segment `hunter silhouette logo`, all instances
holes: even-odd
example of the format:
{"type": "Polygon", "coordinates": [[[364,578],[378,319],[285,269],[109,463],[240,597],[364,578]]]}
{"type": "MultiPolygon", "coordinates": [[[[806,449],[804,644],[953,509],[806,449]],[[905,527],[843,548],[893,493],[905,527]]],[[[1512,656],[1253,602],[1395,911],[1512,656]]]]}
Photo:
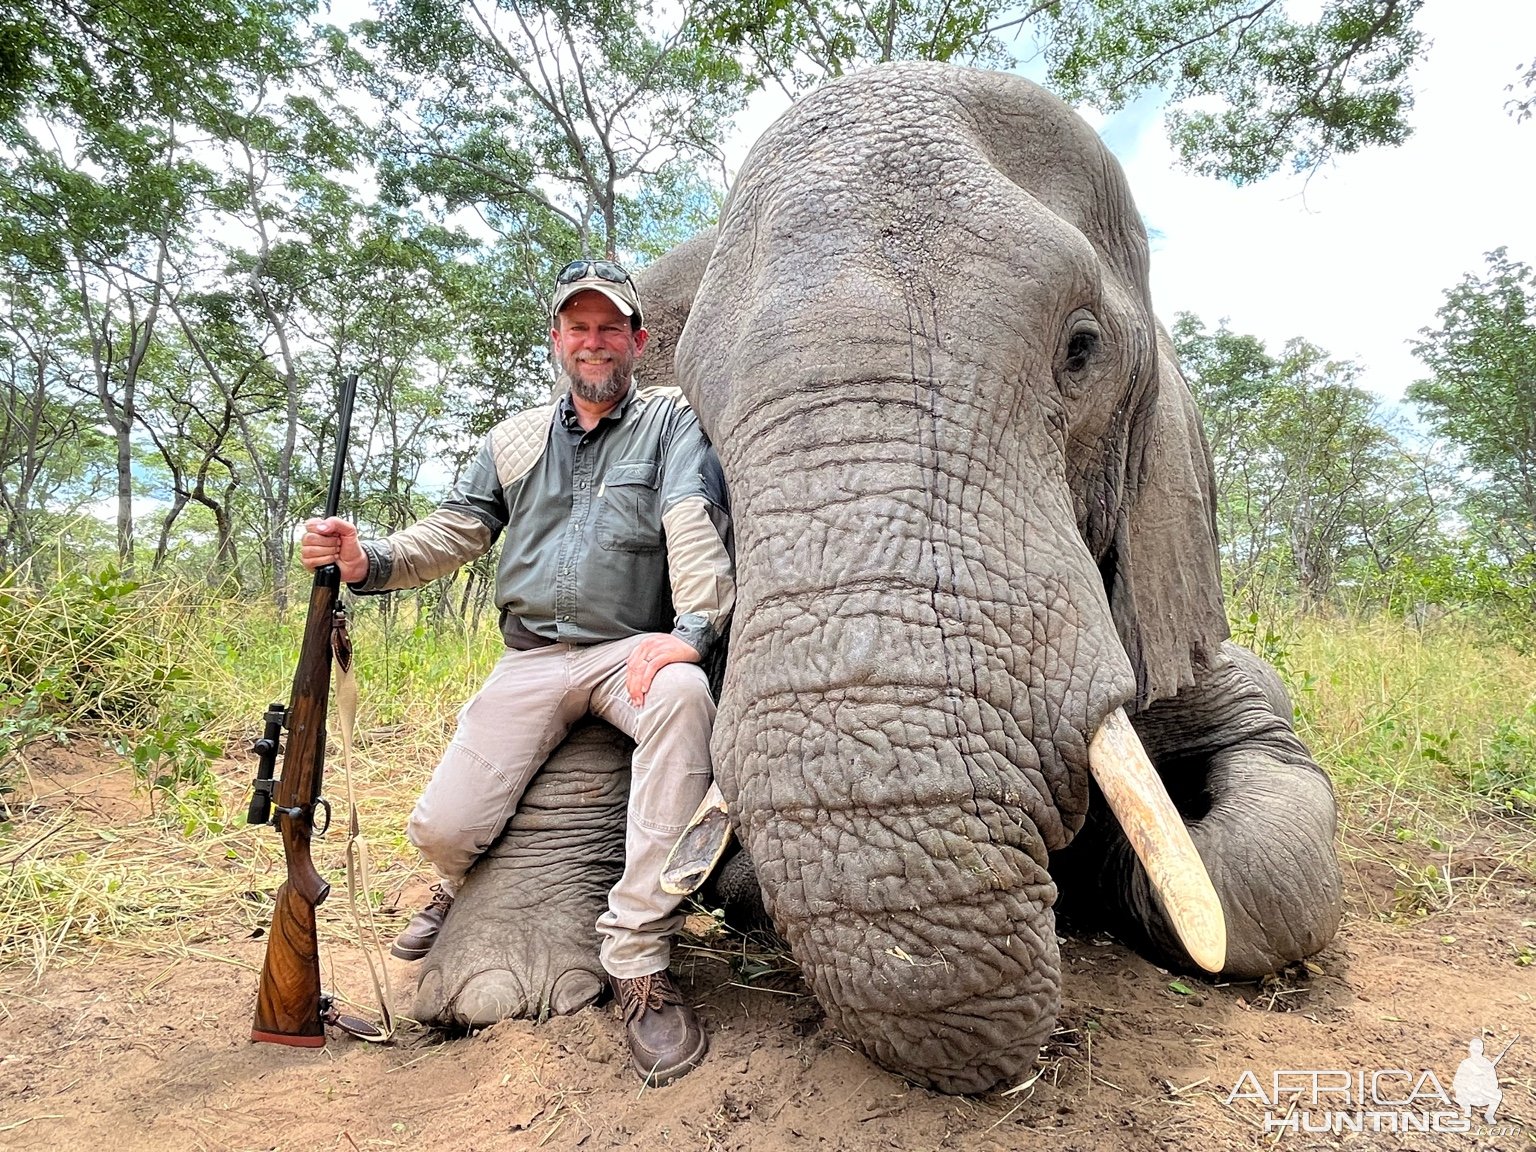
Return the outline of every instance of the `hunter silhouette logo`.
{"type": "Polygon", "coordinates": [[[1520,1036],[1516,1035],[1491,1062],[1483,1054],[1483,1042],[1481,1038],[1473,1038],[1468,1044],[1469,1054],[1458,1066],[1452,1085],[1455,1101],[1462,1109],[1464,1115],[1470,1117],[1474,1110],[1482,1110],[1485,1123],[1493,1124],[1496,1111],[1502,1099],[1502,1093],[1499,1088],[1495,1068],[1520,1036]]]}
{"type": "Polygon", "coordinates": [[[1466,1057],[1457,1068],[1448,1093],[1433,1069],[1276,1069],[1265,1084],[1249,1069],[1241,1074],[1225,1102],[1229,1105],[1244,1099],[1264,1107],[1263,1128],[1274,1135],[1359,1132],[1390,1133],[1469,1133],[1475,1129],[1474,1111],[1485,1125],[1492,1126],[1502,1098],[1496,1068],[1520,1037],[1517,1033],[1491,1061],[1486,1055],[1481,1037],[1469,1040],[1466,1057]]]}

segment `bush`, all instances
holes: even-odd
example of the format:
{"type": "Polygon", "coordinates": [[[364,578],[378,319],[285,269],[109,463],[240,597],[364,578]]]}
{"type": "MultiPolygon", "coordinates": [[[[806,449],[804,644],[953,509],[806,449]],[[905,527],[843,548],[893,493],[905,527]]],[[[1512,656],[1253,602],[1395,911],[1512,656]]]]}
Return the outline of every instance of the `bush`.
{"type": "Polygon", "coordinates": [[[1422,619],[1427,612],[1462,615],[1477,622],[1480,629],[1493,641],[1507,644],[1526,654],[1536,652],[1536,553],[1508,562],[1471,543],[1461,542],[1453,547],[1424,556],[1404,558],[1393,572],[1389,607],[1411,619],[1422,619]]]}
{"type": "Polygon", "coordinates": [[[194,635],[199,607],[173,586],[144,588],[108,567],[95,572],[69,571],[44,588],[25,587],[9,580],[0,589],[0,769],[28,746],[42,740],[67,741],[70,733],[84,726],[104,729],[132,761],[141,786],[173,798],[206,782],[209,759],[220,750],[201,735],[212,711],[206,701],[187,697],[190,677],[182,662],[185,653],[202,647],[194,635]]]}

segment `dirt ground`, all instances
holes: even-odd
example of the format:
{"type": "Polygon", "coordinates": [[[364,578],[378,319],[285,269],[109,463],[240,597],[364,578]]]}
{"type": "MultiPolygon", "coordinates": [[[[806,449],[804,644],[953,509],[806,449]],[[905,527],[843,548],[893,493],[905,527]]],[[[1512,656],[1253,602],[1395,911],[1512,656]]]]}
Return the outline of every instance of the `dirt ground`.
{"type": "MultiPolygon", "coordinates": [[[[1510,837],[1532,841],[1531,827],[1487,820],[1451,852],[1368,832],[1345,843],[1348,915],[1338,939],[1306,968],[1265,984],[1214,984],[1162,971],[1110,939],[1065,935],[1065,1003],[1055,1038],[1024,1085],[986,1098],[953,1098],[914,1088],[869,1062],[829,1028],[791,970],[765,973],[730,958],[731,940],[709,935],[683,951],[676,966],[711,1035],[705,1066],[665,1089],[643,1091],[627,1064],[621,1024],[609,1007],[538,1025],[508,1021],[467,1038],[447,1038],[407,1021],[391,1044],[369,1045],[334,1033],[323,1051],[250,1044],[247,1037],[264,939],[251,937],[249,912],[217,906],[161,943],[103,948],[94,958],[50,965],[39,978],[24,964],[0,969],[0,1149],[536,1149],[1050,1149],[1469,1148],[1536,1150],[1536,901],[1529,864],[1510,865],[1510,837]],[[1302,1130],[1352,1103],[1265,1104],[1277,1072],[1349,1072],[1352,1093],[1381,1069],[1380,1098],[1401,1100],[1418,1081],[1406,1122],[1424,1123],[1436,1084],[1450,1097],[1457,1066],[1480,1035],[1490,1059],[1508,1046],[1495,1071],[1503,1094],[1493,1125],[1475,1115],[1467,1133],[1366,1131],[1318,1134],[1302,1130]]],[[[124,788],[120,768],[73,759],[32,783],[85,805],[102,826],[145,835],[143,801],[124,788]]],[[[339,922],[322,933],[327,979],[357,998],[367,992],[360,950],[345,943],[339,922]]],[[[398,1011],[409,1011],[415,967],[391,960],[398,1011]]],[[[398,926],[421,892],[400,892],[398,926]]]]}

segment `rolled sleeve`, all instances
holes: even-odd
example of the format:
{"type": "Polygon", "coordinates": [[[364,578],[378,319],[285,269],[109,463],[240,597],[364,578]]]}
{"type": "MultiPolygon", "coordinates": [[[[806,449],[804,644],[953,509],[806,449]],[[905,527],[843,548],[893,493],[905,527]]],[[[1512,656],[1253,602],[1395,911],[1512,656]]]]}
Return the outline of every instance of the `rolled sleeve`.
{"type": "Polygon", "coordinates": [[[685,409],[664,458],[663,493],[663,525],[675,619],[672,633],[707,657],[724,634],[735,600],[734,564],[730,550],[730,522],[728,501],[719,464],[691,409],[685,409]]]}
{"type": "Polygon", "coordinates": [[[389,590],[393,567],[390,549],[383,541],[361,541],[360,546],[367,560],[368,568],[364,580],[348,583],[348,589],[357,594],[378,594],[389,590]]]}
{"type": "Polygon", "coordinates": [[[451,572],[489,550],[506,523],[505,501],[497,475],[491,443],[487,437],[465,475],[440,507],[410,527],[378,540],[361,542],[369,570],[363,581],[348,586],[364,594],[418,587],[451,572]]]}

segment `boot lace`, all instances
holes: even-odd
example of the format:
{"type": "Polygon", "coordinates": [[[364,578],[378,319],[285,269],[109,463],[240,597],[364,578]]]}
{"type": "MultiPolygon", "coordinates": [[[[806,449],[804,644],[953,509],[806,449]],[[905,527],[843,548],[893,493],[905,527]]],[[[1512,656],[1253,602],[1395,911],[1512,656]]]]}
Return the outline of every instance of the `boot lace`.
{"type": "Polygon", "coordinates": [[[681,995],[665,972],[661,972],[630,979],[618,981],[620,1002],[624,1020],[628,1024],[648,1011],[659,1011],[666,1005],[680,1005],[682,1001],[681,995]]]}

